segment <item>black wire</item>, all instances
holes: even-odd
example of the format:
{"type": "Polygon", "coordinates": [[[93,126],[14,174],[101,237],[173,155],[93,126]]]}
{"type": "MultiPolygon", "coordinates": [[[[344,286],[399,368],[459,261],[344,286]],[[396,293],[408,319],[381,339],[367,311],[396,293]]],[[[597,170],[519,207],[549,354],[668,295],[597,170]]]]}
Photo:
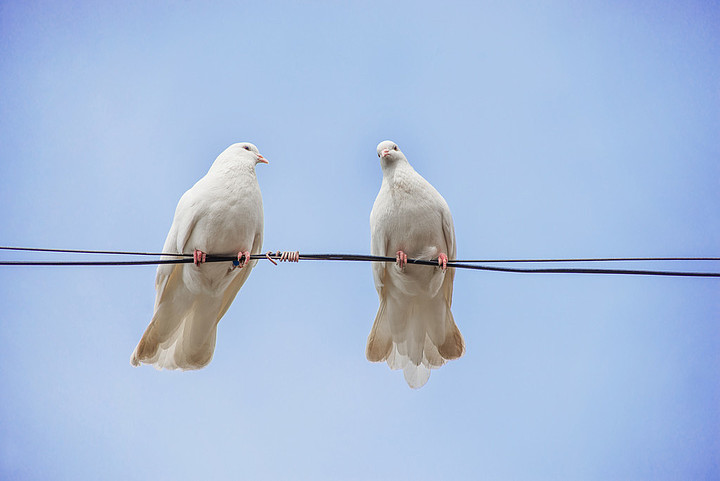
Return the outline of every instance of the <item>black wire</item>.
{"type": "Polygon", "coordinates": [[[123,255],[148,256],[165,256],[188,257],[192,257],[192,254],[172,253],[155,253],[139,252],[117,251],[84,250],[72,249],[62,249],[40,248],[16,247],[0,246],[0,250],[20,251],[41,252],[66,253],[89,254],[123,255]]]}
{"type": "MultiPolygon", "coordinates": [[[[460,268],[502,272],[525,273],[570,274],[605,274],[628,275],[668,276],[695,277],[720,277],[720,273],[708,272],[663,271],[647,270],[613,269],[568,268],[542,269],[503,268],[497,267],[457,264],[453,263],[452,267],[460,268]]],[[[449,261],[448,266],[452,266],[449,261]]]]}
{"type": "Polygon", "coordinates": [[[454,262],[471,263],[553,263],[576,262],[605,262],[628,261],[720,261],[720,257],[620,257],[616,258],[585,258],[537,259],[493,259],[471,260],[458,260],[454,262]]]}
{"type": "MultiPolygon", "coordinates": [[[[668,276],[697,277],[720,277],[720,273],[708,272],[662,271],[650,270],[569,268],[514,268],[471,265],[467,262],[575,262],[637,260],[720,260],[716,258],[605,258],[601,259],[516,260],[456,261],[447,262],[448,267],[464,269],[514,273],[580,274],[606,274],[629,275],[668,276]]],[[[168,259],[144,261],[0,261],[0,266],[116,266],[171,264],[191,263],[194,259],[184,258],[182,259],[168,259]]],[[[299,260],[344,261],[377,262],[396,262],[395,257],[345,254],[300,254],[299,260]]],[[[94,254],[153,255],[190,257],[192,254],[139,253],[112,251],[90,251],[59,249],[0,247],[0,249],[45,252],[83,253],[94,254]]],[[[208,255],[205,262],[237,262],[237,256],[208,255]]],[[[408,264],[437,266],[437,261],[433,261],[417,259],[407,259],[408,264]]],[[[253,260],[265,259],[267,255],[261,254],[250,255],[253,260]]],[[[277,260],[280,256],[279,252],[270,255],[277,260]]]]}
{"type": "MultiPolygon", "coordinates": [[[[606,262],[629,261],[720,261],[720,257],[607,257],[603,258],[562,258],[550,259],[546,258],[536,259],[494,259],[454,260],[453,263],[554,263],[577,262],[606,262]]],[[[172,253],[158,253],[123,251],[111,251],[67,249],[36,248],[0,246],[0,250],[42,252],[88,254],[123,255],[146,256],[159,256],[192,257],[192,254],[172,253]]],[[[305,260],[350,260],[365,261],[380,260],[378,256],[335,254],[304,254],[305,260]]],[[[258,259],[265,258],[264,254],[253,257],[258,259]]],[[[393,261],[396,259],[388,257],[384,260],[393,261]]]]}
{"type": "MultiPolygon", "coordinates": [[[[707,277],[720,277],[720,273],[704,272],[663,271],[645,270],[615,269],[595,269],[579,268],[543,269],[515,268],[470,265],[462,261],[449,261],[447,266],[464,269],[517,273],[535,273],[598,274],[639,275],[662,276],[707,277]]],[[[385,262],[396,262],[395,257],[386,257],[362,255],[328,254],[300,254],[300,260],[331,260],[385,262]]],[[[434,266],[438,265],[437,261],[432,261],[417,259],[408,259],[407,264],[414,264],[434,266]]]]}
{"type": "MultiPolygon", "coordinates": [[[[193,258],[183,258],[184,259],[166,259],[143,261],[0,261],[0,266],[122,266],[145,265],[174,264],[193,263],[193,258]]],[[[207,255],[205,262],[237,262],[237,256],[215,256],[207,255]]],[[[265,255],[251,255],[251,259],[266,259],[265,255]]],[[[189,256],[186,254],[161,254],[164,255],[189,256]]]]}

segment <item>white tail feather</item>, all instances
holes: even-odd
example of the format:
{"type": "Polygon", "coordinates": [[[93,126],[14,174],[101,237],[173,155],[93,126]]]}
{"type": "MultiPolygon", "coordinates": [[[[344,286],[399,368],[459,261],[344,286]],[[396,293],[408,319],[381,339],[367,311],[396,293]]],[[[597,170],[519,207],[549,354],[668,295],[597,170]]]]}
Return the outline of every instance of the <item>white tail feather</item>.
{"type": "Polygon", "coordinates": [[[163,311],[161,307],[156,313],[152,322],[146,331],[131,357],[131,364],[137,367],[141,363],[152,365],[157,369],[180,370],[187,370],[200,369],[209,364],[213,356],[216,340],[218,317],[222,298],[204,296],[194,302],[186,315],[176,318],[175,322],[166,322],[165,315],[178,313],[163,311]],[[167,325],[172,325],[175,329],[168,329],[167,325]],[[167,327],[161,331],[157,326],[167,327]]]}
{"type": "Polygon", "coordinates": [[[464,343],[443,296],[439,295],[432,299],[420,297],[398,299],[389,296],[382,300],[368,340],[366,355],[370,361],[386,361],[391,370],[402,369],[407,383],[412,388],[416,389],[421,387],[428,381],[431,369],[439,368],[449,359],[459,357],[464,350],[464,343]],[[441,351],[445,352],[447,357],[442,356],[441,351]]]}

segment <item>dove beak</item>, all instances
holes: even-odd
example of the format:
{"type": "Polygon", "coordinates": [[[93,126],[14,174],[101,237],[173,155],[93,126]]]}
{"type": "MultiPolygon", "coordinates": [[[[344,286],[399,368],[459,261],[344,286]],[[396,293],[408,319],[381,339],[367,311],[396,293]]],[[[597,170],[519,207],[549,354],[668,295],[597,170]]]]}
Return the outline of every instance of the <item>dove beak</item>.
{"type": "Polygon", "coordinates": [[[269,164],[269,163],[261,154],[257,154],[258,158],[258,162],[265,163],[265,164],[269,164]]]}
{"type": "Polygon", "coordinates": [[[381,152],[381,158],[383,158],[388,155],[389,155],[390,152],[389,149],[383,149],[381,152]]]}

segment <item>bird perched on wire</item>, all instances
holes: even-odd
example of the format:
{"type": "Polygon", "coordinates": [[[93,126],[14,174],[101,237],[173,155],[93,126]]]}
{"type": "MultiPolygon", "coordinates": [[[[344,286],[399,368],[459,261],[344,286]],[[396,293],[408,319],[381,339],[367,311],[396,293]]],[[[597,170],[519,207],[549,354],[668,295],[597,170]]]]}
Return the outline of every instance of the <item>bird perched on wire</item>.
{"type": "Polygon", "coordinates": [[[420,388],[428,381],[431,370],[442,366],[446,361],[461,357],[465,350],[464,341],[451,312],[454,268],[447,268],[448,258],[456,259],[456,247],[453,220],[447,203],[434,187],[415,171],[393,141],[383,141],[376,147],[383,174],[382,184],[370,216],[371,238],[371,254],[378,256],[396,257],[396,264],[373,263],[373,274],[380,304],[367,344],[366,356],[369,361],[376,362],[386,361],[391,369],[403,369],[405,379],[411,388],[420,388]],[[407,257],[426,260],[437,259],[438,267],[407,264],[407,257]]]}
{"type": "Polygon", "coordinates": [[[194,263],[159,265],[155,281],[156,297],[153,317],[131,357],[131,364],[135,366],[145,363],[160,369],[201,369],[212,360],[216,341],[217,326],[257,262],[250,260],[250,255],[261,252],[263,240],[263,204],[255,170],[257,163],[269,163],[252,143],[237,143],[230,146],[216,158],[206,175],[182,196],[177,206],[172,224],[163,249],[163,253],[176,253],[193,254],[194,263]],[[221,262],[205,263],[207,253],[237,255],[238,263],[221,262]]]}

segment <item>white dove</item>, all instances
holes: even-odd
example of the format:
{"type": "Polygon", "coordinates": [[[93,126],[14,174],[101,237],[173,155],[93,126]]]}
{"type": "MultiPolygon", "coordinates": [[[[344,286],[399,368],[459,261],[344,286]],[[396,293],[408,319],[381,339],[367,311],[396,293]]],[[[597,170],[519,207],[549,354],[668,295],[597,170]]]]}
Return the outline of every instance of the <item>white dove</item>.
{"type": "Polygon", "coordinates": [[[156,297],[153,317],[131,357],[131,364],[135,366],[145,363],[160,369],[200,369],[207,365],[213,357],[218,323],[247,279],[257,260],[249,262],[249,255],[260,253],[263,240],[263,211],[262,198],[255,171],[256,163],[268,163],[252,143],[234,143],[218,156],[205,176],[182,196],[177,206],[172,224],[163,249],[167,253],[194,253],[194,264],[159,264],[156,277],[156,297]],[[228,262],[205,263],[207,253],[219,255],[238,254],[239,268],[228,262]]]}
{"type": "Polygon", "coordinates": [[[445,200],[432,185],[416,172],[393,141],[383,141],[376,147],[383,173],[382,184],[370,216],[372,254],[378,256],[396,256],[396,264],[373,263],[373,275],[380,302],[379,309],[367,342],[366,357],[371,362],[386,361],[391,369],[403,369],[405,378],[409,386],[416,389],[422,387],[429,379],[430,371],[443,365],[446,361],[461,357],[465,350],[464,341],[451,312],[454,268],[447,268],[448,256],[454,260],[456,253],[454,226],[450,210],[445,200]],[[427,260],[438,259],[438,267],[407,264],[408,257],[427,260]]]}

